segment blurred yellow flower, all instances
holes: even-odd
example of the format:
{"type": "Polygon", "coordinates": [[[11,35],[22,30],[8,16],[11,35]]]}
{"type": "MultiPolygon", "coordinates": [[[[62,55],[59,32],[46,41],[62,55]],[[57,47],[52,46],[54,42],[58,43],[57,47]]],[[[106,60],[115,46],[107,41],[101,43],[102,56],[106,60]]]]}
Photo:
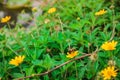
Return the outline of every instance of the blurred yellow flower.
{"type": "Polygon", "coordinates": [[[34,6],[32,9],[33,12],[36,12],[37,10],[36,6],[35,8],[34,6]]]}
{"type": "Polygon", "coordinates": [[[106,68],[100,72],[100,73],[103,78],[103,80],[110,80],[112,78],[117,76],[117,69],[116,71],[114,66],[110,66],[106,68]]]}
{"type": "Polygon", "coordinates": [[[102,44],[101,48],[105,50],[115,50],[117,48],[115,48],[117,44],[117,42],[113,40],[114,41],[108,42],[104,42],[106,43],[102,44]]]}
{"type": "Polygon", "coordinates": [[[78,53],[78,51],[70,51],[72,52],[67,52],[67,56],[65,57],[70,58],[71,58],[75,57],[78,53]]]}
{"type": "Polygon", "coordinates": [[[95,13],[96,16],[102,15],[106,13],[106,12],[108,12],[103,9],[95,13]]]}
{"type": "Polygon", "coordinates": [[[22,63],[25,57],[26,56],[16,56],[15,59],[10,59],[12,60],[8,63],[16,66],[17,66],[22,63]]]}
{"type": "Polygon", "coordinates": [[[78,22],[80,19],[80,17],[77,17],[78,22]]]}
{"type": "Polygon", "coordinates": [[[7,16],[1,19],[1,23],[5,23],[9,21],[11,18],[11,16],[7,16]]]}
{"type": "Polygon", "coordinates": [[[49,14],[56,12],[56,8],[50,8],[48,11],[49,14]]]}

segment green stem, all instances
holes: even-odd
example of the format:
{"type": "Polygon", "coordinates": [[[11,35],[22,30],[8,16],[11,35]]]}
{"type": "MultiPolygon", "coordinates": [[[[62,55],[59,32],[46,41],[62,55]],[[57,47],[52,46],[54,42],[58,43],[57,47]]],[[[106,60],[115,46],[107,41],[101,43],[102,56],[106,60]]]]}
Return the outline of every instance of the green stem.
{"type": "Polygon", "coordinates": [[[114,55],[113,55],[112,51],[109,51],[111,61],[112,60],[113,60],[114,55]]]}
{"type": "Polygon", "coordinates": [[[18,55],[18,53],[14,51],[11,47],[7,45],[7,46],[11,51],[17,55],[18,55]]]}
{"type": "Polygon", "coordinates": [[[7,22],[8,28],[11,30],[10,24],[7,22]]]}
{"type": "MultiPolygon", "coordinates": [[[[116,27],[115,20],[114,16],[115,18],[115,12],[113,7],[112,10],[112,28],[113,26],[111,37],[109,41],[110,41],[114,38],[115,34],[115,29],[116,27]]],[[[112,6],[114,6],[114,0],[110,1],[112,2],[112,6]]]]}
{"type": "MultiPolygon", "coordinates": [[[[34,44],[35,49],[35,53],[34,57],[35,55],[34,59],[38,56],[36,55],[37,53],[37,48],[36,50],[37,47],[35,42],[34,44]]],[[[32,37],[35,41],[35,36],[34,38],[33,34],[31,34],[32,37]]]]}
{"type": "Polygon", "coordinates": [[[78,74],[76,62],[75,60],[75,66],[76,74],[76,78],[78,78],[78,74]]]}
{"type": "Polygon", "coordinates": [[[24,74],[22,70],[22,68],[20,64],[19,66],[21,74],[24,74]]]}
{"type": "Polygon", "coordinates": [[[60,25],[62,26],[60,26],[63,34],[64,31],[63,26],[63,24],[59,16],[58,15],[59,22],[60,20],[60,25]]]}

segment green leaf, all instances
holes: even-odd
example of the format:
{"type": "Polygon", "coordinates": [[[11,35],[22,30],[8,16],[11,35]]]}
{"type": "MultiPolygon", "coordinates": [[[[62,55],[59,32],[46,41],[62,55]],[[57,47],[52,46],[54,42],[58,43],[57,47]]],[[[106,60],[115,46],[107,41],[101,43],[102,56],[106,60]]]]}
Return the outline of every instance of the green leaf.
{"type": "Polygon", "coordinates": [[[49,69],[54,66],[54,61],[48,54],[44,56],[45,58],[43,61],[43,62],[42,66],[47,69],[49,69]]]}
{"type": "Polygon", "coordinates": [[[80,80],[83,78],[84,78],[85,73],[86,69],[86,67],[81,67],[78,71],[78,75],[80,80]]]}
{"type": "Polygon", "coordinates": [[[34,68],[33,70],[34,66],[30,66],[32,67],[23,68],[24,72],[25,70],[26,76],[28,76],[32,75],[33,71],[34,73],[34,68]]]}
{"type": "Polygon", "coordinates": [[[24,76],[24,74],[18,73],[13,73],[12,77],[13,76],[15,78],[25,77],[24,76]]]}
{"type": "Polygon", "coordinates": [[[41,64],[41,60],[33,60],[32,63],[34,65],[40,65],[41,64]]]}

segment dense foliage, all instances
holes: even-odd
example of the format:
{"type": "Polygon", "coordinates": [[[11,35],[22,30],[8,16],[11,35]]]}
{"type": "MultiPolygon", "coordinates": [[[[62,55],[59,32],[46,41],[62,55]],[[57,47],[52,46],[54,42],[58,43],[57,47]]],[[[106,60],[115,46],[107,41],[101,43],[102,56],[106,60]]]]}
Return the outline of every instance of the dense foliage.
{"type": "Polygon", "coordinates": [[[118,5],[120,2],[116,0],[107,1],[99,0],[54,0],[53,4],[47,4],[47,6],[42,7],[43,13],[37,17],[33,16],[39,8],[32,8],[32,14],[31,19],[35,22],[34,25],[29,27],[30,28],[25,28],[20,25],[16,23],[15,28],[10,30],[9,19],[5,19],[3,20],[6,25],[0,29],[0,77],[3,80],[8,80],[20,78],[25,78],[25,77],[29,80],[35,79],[36,80],[62,80],[60,79],[67,80],[92,80],[111,79],[120,80],[120,53],[119,55],[120,49],[119,37],[120,35],[120,24],[119,22],[120,18],[119,7],[118,5]],[[66,63],[67,61],[71,61],[65,65],[60,67],[57,69],[49,72],[51,69],[53,69],[62,64],[66,63]],[[50,73],[43,75],[39,76],[40,74],[45,72],[48,72],[50,73]],[[81,58],[80,57],[86,55],[91,54],[85,57],[81,58]],[[111,73],[108,76],[108,72],[111,73]],[[31,76],[28,79],[27,76],[31,76]],[[96,12],[98,12],[97,14],[96,16],[96,12]],[[81,59],[75,59],[79,58],[81,59]]]}

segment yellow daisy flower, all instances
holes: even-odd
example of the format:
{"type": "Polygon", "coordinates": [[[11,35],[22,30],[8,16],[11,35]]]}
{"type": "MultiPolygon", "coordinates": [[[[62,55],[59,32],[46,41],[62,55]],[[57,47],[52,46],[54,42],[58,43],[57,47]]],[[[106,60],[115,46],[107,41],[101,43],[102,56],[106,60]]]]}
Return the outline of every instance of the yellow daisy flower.
{"type": "Polygon", "coordinates": [[[108,42],[104,42],[106,43],[102,44],[101,48],[105,50],[115,50],[117,48],[115,48],[117,44],[117,42],[113,40],[114,41],[108,42]]]}
{"type": "Polygon", "coordinates": [[[9,21],[11,18],[11,16],[7,16],[1,19],[1,23],[5,23],[9,21]]]}
{"type": "Polygon", "coordinates": [[[103,78],[103,80],[110,80],[111,78],[115,78],[117,75],[117,69],[116,71],[114,66],[110,66],[106,68],[100,72],[100,73],[103,78]]]}
{"type": "Polygon", "coordinates": [[[102,15],[106,13],[106,12],[108,12],[103,9],[95,13],[96,16],[102,15]]]}
{"type": "Polygon", "coordinates": [[[49,14],[56,12],[56,8],[50,8],[48,11],[49,14]]]}
{"type": "Polygon", "coordinates": [[[67,56],[65,57],[70,58],[71,58],[75,57],[78,53],[78,51],[73,51],[71,52],[67,52],[67,56]]]}
{"type": "Polygon", "coordinates": [[[16,56],[15,59],[11,59],[9,63],[10,64],[17,66],[22,63],[25,57],[26,56],[16,56]]]}

